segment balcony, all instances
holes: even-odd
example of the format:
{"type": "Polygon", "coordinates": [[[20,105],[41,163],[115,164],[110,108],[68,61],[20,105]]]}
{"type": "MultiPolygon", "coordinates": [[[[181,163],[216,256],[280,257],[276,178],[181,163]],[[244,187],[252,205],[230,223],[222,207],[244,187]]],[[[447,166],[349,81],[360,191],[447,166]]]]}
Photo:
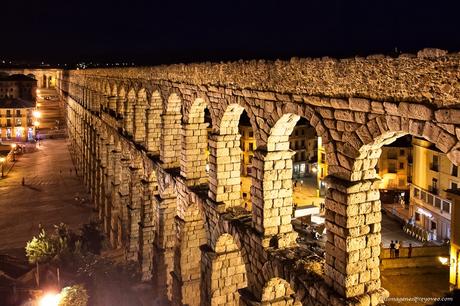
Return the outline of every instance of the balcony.
{"type": "MultiPolygon", "coordinates": [[[[425,190],[414,185],[411,185],[410,190],[411,190],[412,200],[418,204],[426,207],[426,208],[443,215],[446,217],[445,215],[448,214],[447,218],[450,219],[451,209],[452,204],[451,201],[444,199],[440,197],[436,194],[432,192],[425,190]]],[[[438,192],[437,188],[434,189],[438,192]]],[[[433,188],[429,188],[433,190],[433,188]]]]}

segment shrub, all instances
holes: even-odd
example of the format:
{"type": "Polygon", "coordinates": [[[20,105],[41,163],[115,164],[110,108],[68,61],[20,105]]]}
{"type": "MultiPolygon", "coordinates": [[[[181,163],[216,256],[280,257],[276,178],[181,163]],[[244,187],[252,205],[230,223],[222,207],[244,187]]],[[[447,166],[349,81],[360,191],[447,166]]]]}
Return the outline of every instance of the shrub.
{"type": "Polygon", "coordinates": [[[89,298],[86,290],[84,286],[80,284],[76,284],[78,285],[75,285],[63,288],[61,292],[61,299],[59,303],[59,306],[86,306],[88,302],[88,298],[89,298]]]}

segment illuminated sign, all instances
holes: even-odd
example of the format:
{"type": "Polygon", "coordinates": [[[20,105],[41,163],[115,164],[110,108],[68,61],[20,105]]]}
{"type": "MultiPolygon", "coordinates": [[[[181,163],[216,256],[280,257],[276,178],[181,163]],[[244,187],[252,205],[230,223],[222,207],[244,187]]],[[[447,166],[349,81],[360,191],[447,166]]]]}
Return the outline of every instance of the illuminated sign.
{"type": "Polygon", "coordinates": [[[418,214],[419,213],[426,216],[426,217],[431,218],[432,218],[432,214],[429,212],[423,209],[419,208],[417,210],[418,214]]]}

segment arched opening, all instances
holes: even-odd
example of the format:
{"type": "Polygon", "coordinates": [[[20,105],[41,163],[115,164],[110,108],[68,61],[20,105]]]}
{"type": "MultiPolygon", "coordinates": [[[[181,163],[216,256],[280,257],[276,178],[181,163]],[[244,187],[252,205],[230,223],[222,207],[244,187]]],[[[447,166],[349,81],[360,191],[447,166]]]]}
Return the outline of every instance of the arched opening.
{"type": "Polygon", "coordinates": [[[242,179],[242,173],[247,173],[248,167],[251,173],[252,169],[249,165],[249,160],[252,164],[251,156],[253,156],[256,146],[253,132],[250,126],[250,119],[243,107],[237,104],[230,104],[227,108],[222,117],[220,125],[219,134],[210,136],[209,149],[210,153],[209,157],[210,197],[217,202],[223,202],[225,209],[232,207],[244,207],[249,210],[252,208],[249,190],[250,186],[249,179],[242,179]],[[242,137],[241,133],[245,133],[246,137],[242,137]]]}
{"type": "Polygon", "coordinates": [[[239,130],[239,134],[241,135],[240,141],[241,157],[240,167],[241,181],[241,198],[243,206],[246,210],[250,211],[252,210],[251,193],[250,188],[251,190],[253,170],[252,164],[254,156],[254,153],[257,147],[255,135],[250,120],[246,111],[243,111],[240,117],[238,126],[239,130]]]}
{"type": "Polygon", "coordinates": [[[380,155],[375,166],[376,173],[380,179],[379,187],[382,217],[381,222],[380,277],[382,287],[388,290],[392,297],[412,296],[418,294],[425,296],[442,297],[449,289],[449,256],[454,202],[446,190],[458,190],[460,183],[457,166],[439,149],[431,141],[416,136],[388,133],[381,142],[380,155]],[[404,293],[400,290],[404,286],[404,293]]]}
{"type": "Polygon", "coordinates": [[[268,306],[292,306],[290,305],[300,306],[302,305],[299,301],[294,298],[294,292],[291,288],[290,284],[286,281],[280,278],[276,277],[269,280],[265,285],[262,292],[261,305],[268,306]]]}
{"type": "Polygon", "coordinates": [[[117,93],[117,95],[116,110],[118,118],[122,118],[123,119],[125,115],[126,93],[126,91],[124,87],[122,85],[117,93]]]}
{"type": "Polygon", "coordinates": [[[240,305],[240,295],[238,291],[240,289],[247,288],[247,278],[245,264],[241,252],[238,247],[233,238],[230,234],[223,234],[218,239],[215,246],[215,257],[212,262],[211,268],[210,293],[211,302],[210,305],[240,305]]]}

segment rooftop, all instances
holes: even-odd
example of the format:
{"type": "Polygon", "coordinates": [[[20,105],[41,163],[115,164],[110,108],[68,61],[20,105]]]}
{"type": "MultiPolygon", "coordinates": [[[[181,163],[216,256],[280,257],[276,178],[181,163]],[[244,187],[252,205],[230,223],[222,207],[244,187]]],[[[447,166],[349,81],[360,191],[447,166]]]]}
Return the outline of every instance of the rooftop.
{"type": "Polygon", "coordinates": [[[23,108],[34,108],[36,105],[35,101],[25,100],[18,98],[13,98],[7,97],[9,98],[0,98],[0,109],[4,109],[6,108],[10,109],[23,108]]]}
{"type": "Polygon", "coordinates": [[[25,75],[21,74],[12,74],[14,75],[4,76],[0,76],[0,82],[11,81],[36,81],[35,79],[25,75]]]}

